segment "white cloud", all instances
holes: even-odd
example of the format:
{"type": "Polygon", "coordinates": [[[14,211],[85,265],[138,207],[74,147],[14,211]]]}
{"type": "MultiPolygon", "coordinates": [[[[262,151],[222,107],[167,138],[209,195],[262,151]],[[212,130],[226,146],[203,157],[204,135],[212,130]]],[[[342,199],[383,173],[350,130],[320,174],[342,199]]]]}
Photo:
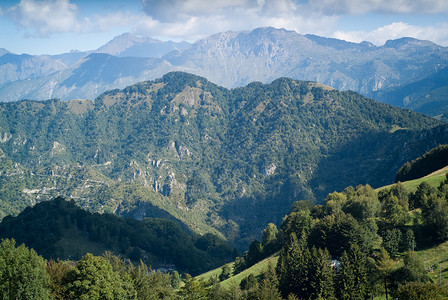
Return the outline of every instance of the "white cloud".
{"type": "Polygon", "coordinates": [[[142,0],[142,6],[148,17],[142,17],[134,29],[134,33],[142,35],[153,36],[161,38],[170,38],[185,39],[191,41],[219,32],[231,30],[244,30],[269,26],[288,29],[303,33],[323,33],[323,28],[334,28],[338,18],[333,16],[323,16],[305,10],[303,6],[298,5],[292,0],[224,0],[209,1],[205,6],[203,0],[171,0],[167,1],[147,0],[142,0]]]}
{"type": "Polygon", "coordinates": [[[397,22],[376,29],[370,32],[362,31],[349,31],[345,32],[341,31],[337,31],[332,36],[336,38],[354,42],[368,41],[378,45],[383,45],[387,40],[400,38],[403,37],[411,37],[424,40],[429,40],[437,44],[444,46],[448,46],[448,23],[442,23],[435,26],[416,26],[401,22],[397,22]]]}
{"type": "Polygon", "coordinates": [[[448,12],[448,0],[311,0],[303,2],[296,0],[209,0],[205,2],[201,0],[141,0],[142,12],[135,14],[118,8],[114,11],[102,12],[88,17],[81,15],[82,7],[70,2],[72,0],[21,0],[20,3],[10,8],[3,8],[3,13],[24,30],[27,36],[49,37],[54,34],[73,33],[90,33],[107,32],[115,28],[133,28],[132,33],[164,39],[187,40],[191,42],[215,33],[231,30],[248,30],[258,27],[269,26],[294,30],[302,34],[309,33],[325,36],[330,36],[356,42],[366,40],[381,46],[386,40],[409,36],[433,41],[444,46],[448,45],[448,27],[447,23],[424,27],[398,22],[369,31],[338,31],[338,22],[343,18],[350,18],[350,14],[376,13],[380,16],[385,13],[405,14],[418,12],[424,14],[448,12]]]}
{"type": "Polygon", "coordinates": [[[335,15],[343,15],[373,13],[400,14],[421,14],[448,13],[448,0],[310,0],[307,2],[296,0],[210,0],[206,2],[202,0],[141,0],[143,11],[153,19],[165,23],[175,23],[180,21],[184,21],[192,17],[205,17],[213,15],[219,16],[237,14],[242,11],[256,11],[259,16],[263,16],[278,17],[285,14],[300,15],[305,16],[311,13],[330,16],[335,15]]]}
{"type": "Polygon", "coordinates": [[[407,14],[420,13],[427,14],[448,12],[448,0],[311,0],[307,3],[294,0],[210,0],[205,5],[203,0],[141,0],[143,10],[147,16],[142,18],[134,28],[134,33],[162,38],[186,39],[192,41],[219,32],[230,30],[243,30],[261,27],[270,26],[292,30],[302,33],[310,33],[358,42],[365,40],[378,44],[384,44],[385,40],[409,36],[421,39],[427,39],[443,45],[447,44],[447,31],[445,26],[419,27],[400,22],[381,27],[370,32],[362,31],[337,31],[339,19],[350,15],[371,13],[384,14],[407,14]]]}
{"type": "Polygon", "coordinates": [[[80,33],[103,32],[115,27],[120,27],[135,23],[135,17],[127,12],[114,12],[103,15],[95,15],[90,18],[86,17],[82,18],[80,15],[78,6],[72,3],[68,0],[45,0],[41,1],[31,0],[21,0],[20,3],[8,9],[9,16],[17,25],[25,30],[25,36],[31,36],[48,37],[53,34],[64,33],[80,33]]]}
{"type": "Polygon", "coordinates": [[[111,29],[111,28],[128,26],[136,23],[136,16],[128,12],[123,12],[117,11],[119,12],[115,12],[109,13],[105,15],[101,15],[97,14],[92,17],[92,19],[86,18],[81,23],[82,32],[86,33],[95,32],[105,32],[111,29]]]}
{"type": "Polygon", "coordinates": [[[67,0],[48,0],[42,1],[26,0],[22,0],[19,4],[9,9],[10,16],[18,25],[26,29],[30,29],[40,36],[47,36],[53,33],[56,33],[72,31],[79,31],[79,25],[77,21],[78,7],[67,0]]]}
{"type": "Polygon", "coordinates": [[[410,14],[421,14],[448,13],[448,1],[444,0],[310,0],[310,7],[325,14],[335,14],[339,15],[352,14],[377,13],[387,13],[410,14]]]}
{"type": "Polygon", "coordinates": [[[154,19],[163,22],[176,22],[190,18],[195,17],[220,14],[241,8],[248,9],[260,6],[258,2],[254,0],[214,0],[205,2],[202,0],[167,0],[163,1],[157,0],[141,0],[143,11],[154,19]]]}

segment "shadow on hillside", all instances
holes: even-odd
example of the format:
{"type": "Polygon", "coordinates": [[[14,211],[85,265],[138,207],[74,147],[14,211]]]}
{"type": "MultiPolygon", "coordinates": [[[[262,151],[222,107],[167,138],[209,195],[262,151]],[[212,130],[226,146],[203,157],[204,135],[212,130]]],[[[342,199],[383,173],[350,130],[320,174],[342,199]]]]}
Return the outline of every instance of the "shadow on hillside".
{"type": "Polygon", "coordinates": [[[384,132],[371,133],[356,139],[352,140],[329,154],[319,162],[318,166],[314,172],[314,177],[307,182],[299,182],[290,186],[287,181],[281,180],[282,175],[275,180],[275,190],[266,193],[269,197],[262,194],[236,199],[225,204],[219,214],[228,221],[226,227],[220,229],[234,245],[241,249],[246,249],[255,238],[261,241],[263,231],[268,223],[272,222],[279,226],[283,218],[291,209],[292,203],[299,200],[313,200],[307,190],[311,186],[317,203],[322,203],[329,192],[344,190],[348,186],[356,186],[360,184],[368,184],[375,188],[393,183],[397,171],[405,162],[415,159],[440,144],[448,144],[448,125],[442,125],[427,131],[417,131],[399,130],[392,133],[384,132]]]}
{"type": "Polygon", "coordinates": [[[175,217],[168,212],[148,202],[141,202],[136,205],[136,207],[128,212],[124,213],[117,213],[124,217],[132,218],[134,219],[141,220],[145,218],[161,218],[170,220],[175,222],[179,224],[182,229],[188,233],[193,233],[193,231],[184,223],[180,220],[175,217]]]}
{"type": "Polygon", "coordinates": [[[225,204],[219,213],[228,221],[226,227],[222,230],[228,239],[238,248],[243,251],[247,250],[254,239],[256,239],[261,242],[263,231],[266,227],[268,223],[274,223],[279,228],[284,217],[289,213],[294,202],[300,200],[311,200],[312,198],[309,191],[303,182],[298,182],[290,179],[284,180],[285,176],[280,176],[275,181],[276,183],[274,191],[267,192],[268,196],[263,193],[256,193],[252,196],[235,199],[225,204]]]}
{"type": "Polygon", "coordinates": [[[348,186],[355,186],[361,184],[368,184],[375,188],[393,183],[398,169],[406,162],[415,159],[440,144],[444,144],[448,143],[448,125],[443,125],[432,129],[421,132],[419,131],[398,130],[393,133],[382,132],[366,135],[347,143],[339,149],[320,161],[312,179],[310,184],[316,196],[318,202],[323,202],[327,194],[334,191],[341,191],[348,186]]]}

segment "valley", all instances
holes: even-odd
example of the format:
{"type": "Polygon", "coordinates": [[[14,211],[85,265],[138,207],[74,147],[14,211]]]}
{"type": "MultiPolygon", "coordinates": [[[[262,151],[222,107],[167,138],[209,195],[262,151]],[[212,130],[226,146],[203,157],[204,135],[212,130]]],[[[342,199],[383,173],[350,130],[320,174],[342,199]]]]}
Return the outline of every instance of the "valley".
{"type": "Polygon", "coordinates": [[[336,300],[448,300],[448,2],[444,0],[324,0],[260,0],[211,1],[183,0],[160,1],[0,0],[0,232],[0,299],[67,300],[336,300]]]}

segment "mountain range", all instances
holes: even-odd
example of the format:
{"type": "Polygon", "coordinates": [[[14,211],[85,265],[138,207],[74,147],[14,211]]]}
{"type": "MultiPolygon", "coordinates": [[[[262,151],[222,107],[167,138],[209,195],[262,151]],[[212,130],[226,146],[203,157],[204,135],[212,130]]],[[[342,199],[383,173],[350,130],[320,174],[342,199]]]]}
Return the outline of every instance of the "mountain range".
{"type": "Polygon", "coordinates": [[[240,87],[254,81],[268,83],[280,77],[314,81],[341,90],[352,90],[381,101],[432,115],[438,115],[443,112],[433,107],[446,108],[446,69],[448,65],[448,48],[437,45],[431,42],[407,38],[387,41],[382,47],[367,42],[355,43],[312,35],[302,35],[292,31],[268,27],[247,31],[219,33],[197,41],[193,44],[166,42],[123,34],[97,50],[86,52],[74,52],[53,56],[31,56],[0,52],[0,101],[16,101],[22,99],[41,99],[59,98],[63,100],[78,99],[93,99],[99,94],[107,90],[126,87],[137,82],[158,78],[170,71],[184,71],[204,77],[227,88],[240,87]]]}
{"type": "Polygon", "coordinates": [[[198,233],[213,232],[244,248],[261,232],[266,223],[274,221],[279,223],[295,201],[304,199],[321,203],[329,192],[343,189],[347,186],[370,183],[374,187],[392,183],[397,170],[406,162],[416,158],[438,145],[448,142],[448,126],[434,118],[374,101],[351,91],[339,91],[319,83],[280,78],[269,84],[255,82],[239,88],[229,89],[217,85],[204,78],[181,72],[171,72],[158,79],[103,93],[94,100],[60,100],[7,102],[0,104],[0,216],[18,213],[27,206],[62,195],[75,200],[82,207],[93,212],[107,212],[139,219],[149,216],[170,218],[198,233]]]}

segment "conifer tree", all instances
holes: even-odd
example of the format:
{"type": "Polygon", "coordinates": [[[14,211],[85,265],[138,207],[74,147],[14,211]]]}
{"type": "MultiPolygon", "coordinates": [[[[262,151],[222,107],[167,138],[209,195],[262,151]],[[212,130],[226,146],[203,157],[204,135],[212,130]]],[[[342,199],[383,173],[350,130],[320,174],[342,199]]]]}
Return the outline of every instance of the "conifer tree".
{"type": "Polygon", "coordinates": [[[180,285],[181,281],[180,277],[179,272],[175,270],[171,275],[170,277],[171,281],[171,285],[174,289],[178,289],[180,285]]]}
{"type": "Polygon", "coordinates": [[[265,271],[263,271],[262,276],[262,280],[256,293],[255,292],[256,299],[265,300],[282,300],[281,295],[278,289],[278,278],[276,274],[275,269],[270,263],[265,271]]]}
{"type": "Polygon", "coordinates": [[[340,269],[337,278],[338,278],[337,283],[337,289],[338,299],[351,299],[352,293],[353,293],[355,280],[354,276],[354,272],[350,260],[349,256],[345,250],[340,259],[340,269]]]}
{"type": "Polygon", "coordinates": [[[388,286],[387,277],[388,275],[391,271],[394,265],[393,261],[390,257],[387,251],[382,247],[377,261],[376,264],[376,268],[380,274],[384,284],[386,299],[388,299],[388,286]]]}
{"type": "Polygon", "coordinates": [[[240,283],[240,288],[243,290],[249,290],[255,288],[258,284],[257,280],[253,274],[252,272],[248,277],[243,278],[240,283]]]}
{"type": "Polygon", "coordinates": [[[437,195],[433,194],[428,196],[422,208],[422,214],[425,225],[427,232],[433,236],[433,238],[439,241],[445,241],[448,237],[448,203],[446,199],[442,197],[438,197],[437,195]]]}
{"type": "Polygon", "coordinates": [[[425,181],[424,181],[418,186],[416,191],[410,195],[409,203],[411,209],[421,208],[424,204],[426,202],[426,198],[430,195],[435,193],[437,191],[425,181]]]}
{"type": "Polygon", "coordinates": [[[364,254],[360,250],[359,246],[356,244],[352,244],[349,254],[355,281],[354,284],[354,293],[358,299],[367,299],[369,295],[368,290],[368,282],[366,266],[366,258],[364,254]]]}
{"type": "Polygon", "coordinates": [[[288,241],[286,244],[281,250],[277,265],[276,270],[279,280],[279,289],[283,297],[285,297],[292,293],[293,293],[294,279],[293,277],[296,270],[296,266],[294,262],[299,256],[299,250],[298,241],[295,233],[290,233],[288,241]]]}
{"type": "Polygon", "coordinates": [[[309,278],[310,268],[309,266],[311,258],[310,252],[307,246],[306,239],[306,233],[302,231],[302,237],[299,241],[294,233],[291,233],[288,242],[282,250],[279,259],[277,266],[277,271],[279,282],[279,289],[283,297],[286,298],[291,293],[301,297],[309,298],[310,292],[309,278]]]}
{"type": "Polygon", "coordinates": [[[366,263],[366,258],[360,250],[359,246],[355,244],[352,244],[348,253],[344,252],[341,258],[341,262],[340,271],[338,275],[338,291],[340,299],[368,299],[369,295],[368,288],[369,284],[368,283],[366,263]]]}
{"type": "Polygon", "coordinates": [[[254,240],[249,247],[249,249],[245,256],[247,267],[251,266],[258,262],[262,259],[263,251],[262,245],[256,240],[254,240]]]}
{"type": "Polygon", "coordinates": [[[312,289],[310,297],[313,299],[335,299],[334,284],[334,272],[330,265],[331,259],[330,255],[328,250],[317,249],[313,246],[311,253],[311,258],[310,285],[312,289]]]}

